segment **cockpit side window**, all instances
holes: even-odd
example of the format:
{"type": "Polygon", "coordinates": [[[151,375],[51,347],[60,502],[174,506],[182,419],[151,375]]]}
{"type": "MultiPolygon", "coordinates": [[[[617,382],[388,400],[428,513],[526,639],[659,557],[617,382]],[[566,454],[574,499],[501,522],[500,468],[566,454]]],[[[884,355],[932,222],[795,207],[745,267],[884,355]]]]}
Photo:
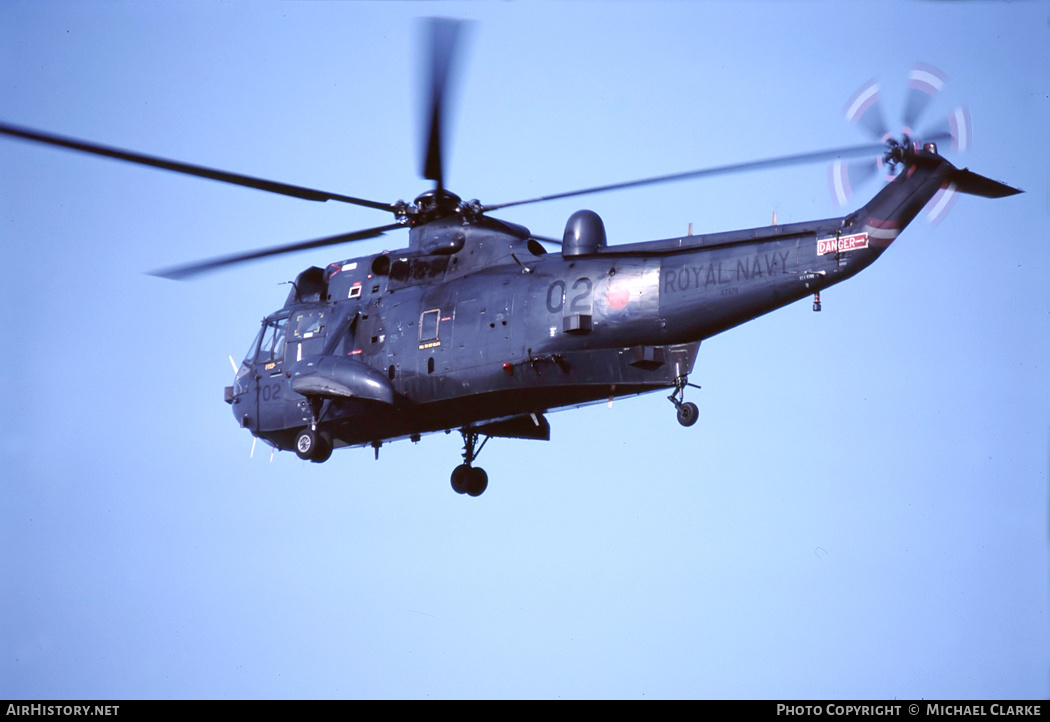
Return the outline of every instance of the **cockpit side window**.
{"type": "Polygon", "coordinates": [[[285,342],[285,334],[288,316],[268,320],[263,332],[263,337],[255,359],[257,363],[270,364],[280,363],[284,360],[285,342]]]}
{"type": "Polygon", "coordinates": [[[287,355],[289,363],[294,363],[308,356],[320,354],[324,349],[325,328],[328,311],[325,307],[294,312],[290,323],[291,337],[288,341],[287,355]]]}
{"type": "Polygon", "coordinates": [[[258,352],[261,339],[267,327],[265,321],[262,327],[256,336],[245,356],[242,366],[251,365],[255,359],[258,352]]]}
{"type": "Polygon", "coordinates": [[[294,315],[295,327],[293,334],[295,340],[309,339],[323,335],[325,325],[326,309],[314,309],[316,310],[303,311],[299,312],[294,315]]]}

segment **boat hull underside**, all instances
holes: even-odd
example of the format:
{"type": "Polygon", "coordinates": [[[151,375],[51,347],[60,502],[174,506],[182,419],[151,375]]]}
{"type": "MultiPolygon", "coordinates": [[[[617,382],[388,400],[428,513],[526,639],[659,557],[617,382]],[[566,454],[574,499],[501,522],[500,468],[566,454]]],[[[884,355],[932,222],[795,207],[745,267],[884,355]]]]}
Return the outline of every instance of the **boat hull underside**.
{"type": "MultiPolygon", "coordinates": [[[[537,358],[497,370],[491,376],[479,378],[478,370],[406,380],[406,385],[416,391],[399,398],[394,405],[339,399],[325,400],[318,417],[317,429],[331,437],[334,447],[367,445],[437,432],[476,427],[514,417],[541,413],[673,388],[676,380],[692,371],[699,343],[665,347],[639,347],[628,349],[579,351],[557,356],[537,358]],[[433,400],[416,402],[409,399],[428,397],[433,400]],[[459,384],[461,393],[448,393],[459,384]]],[[[302,424],[261,431],[257,435],[282,450],[293,449],[297,433],[309,423],[305,417],[302,424]]]]}

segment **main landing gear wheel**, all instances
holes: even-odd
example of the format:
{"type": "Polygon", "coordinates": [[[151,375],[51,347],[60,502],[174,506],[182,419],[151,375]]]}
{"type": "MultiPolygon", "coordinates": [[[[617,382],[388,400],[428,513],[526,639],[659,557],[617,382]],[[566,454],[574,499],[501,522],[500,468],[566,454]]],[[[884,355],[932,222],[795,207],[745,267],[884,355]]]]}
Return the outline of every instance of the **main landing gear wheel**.
{"type": "Polygon", "coordinates": [[[487,487],[488,479],[487,474],[481,467],[473,467],[466,464],[461,464],[454,469],[451,475],[451,486],[456,493],[469,495],[476,497],[483,493],[487,487]]]}
{"type": "Polygon", "coordinates": [[[461,464],[454,469],[451,475],[450,481],[453,489],[457,494],[464,494],[467,490],[468,481],[473,468],[465,464],[461,464]]]}
{"type": "Polygon", "coordinates": [[[332,451],[332,445],[326,436],[307,427],[298,433],[295,442],[295,451],[299,458],[317,463],[321,463],[330,458],[332,451]]]}
{"type": "Polygon", "coordinates": [[[459,465],[453,470],[450,480],[453,490],[459,494],[467,494],[474,497],[480,496],[487,489],[488,479],[487,473],[481,467],[473,467],[472,464],[487,441],[488,437],[479,445],[477,444],[479,433],[461,428],[460,432],[464,440],[463,464],[459,465]]]}

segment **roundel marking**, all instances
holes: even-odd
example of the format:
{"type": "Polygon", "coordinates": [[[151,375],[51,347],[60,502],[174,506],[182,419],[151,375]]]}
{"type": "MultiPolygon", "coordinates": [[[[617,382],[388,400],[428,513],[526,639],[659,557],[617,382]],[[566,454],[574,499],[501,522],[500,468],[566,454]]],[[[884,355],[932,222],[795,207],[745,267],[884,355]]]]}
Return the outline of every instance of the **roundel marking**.
{"type": "Polygon", "coordinates": [[[630,289],[625,284],[615,283],[610,285],[606,293],[606,301],[609,307],[613,310],[620,310],[627,306],[630,300],[630,289]]]}

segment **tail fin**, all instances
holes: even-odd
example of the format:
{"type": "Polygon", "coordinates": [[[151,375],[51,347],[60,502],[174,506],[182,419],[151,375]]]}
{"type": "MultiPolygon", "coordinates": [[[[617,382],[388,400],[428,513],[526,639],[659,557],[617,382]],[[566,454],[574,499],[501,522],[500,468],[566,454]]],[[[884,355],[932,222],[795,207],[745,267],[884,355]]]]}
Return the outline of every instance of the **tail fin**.
{"type": "Polygon", "coordinates": [[[1021,190],[972,172],[967,169],[954,171],[951,179],[956,191],[988,198],[1000,198],[1022,193],[1021,190]]]}

